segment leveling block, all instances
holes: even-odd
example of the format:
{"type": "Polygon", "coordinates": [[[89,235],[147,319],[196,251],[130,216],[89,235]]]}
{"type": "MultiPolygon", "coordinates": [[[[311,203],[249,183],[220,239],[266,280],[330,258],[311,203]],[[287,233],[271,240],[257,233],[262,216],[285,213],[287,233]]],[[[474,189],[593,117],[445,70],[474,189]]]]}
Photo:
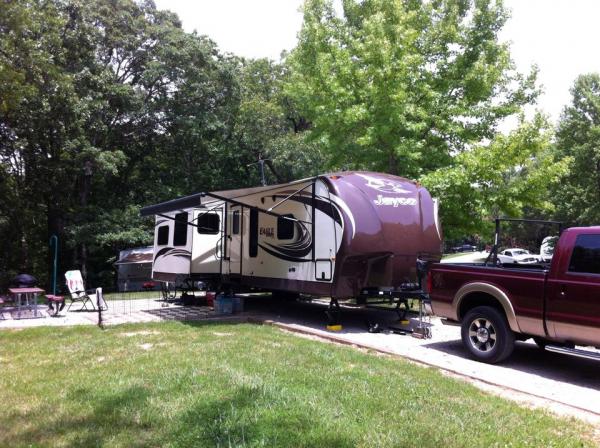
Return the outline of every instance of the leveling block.
{"type": "Polygon", "coordinates": [[[328,319],[327,330],[330,331],[338,332],[342,330],[342,326],[340,322],[341,313],[339,304],[337,298],[331,298],[329,306],[325,313],[328,319]]]}

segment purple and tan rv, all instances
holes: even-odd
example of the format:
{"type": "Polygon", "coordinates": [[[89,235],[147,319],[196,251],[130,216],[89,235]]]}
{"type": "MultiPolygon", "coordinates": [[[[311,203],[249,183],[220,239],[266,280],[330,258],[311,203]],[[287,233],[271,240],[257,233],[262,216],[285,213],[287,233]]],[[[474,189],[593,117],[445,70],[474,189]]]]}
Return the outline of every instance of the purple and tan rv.
{"type": "Polygon", "coordinates": [[[278,185],[195,194],[142,208],[142,216],[155,216],[155,228],[152,276],[157,281],[173,282],[184,277],[219,285],[227,285],[237,290],[258,288],[269,291],[284,291],[331,298],[355,298],[366,290],[400,290],[404,284],[416,281],[416,260],[435,261],[440,260],[442,238],[437,211],[437,204],[426,189],[416,182],[392,175],[370,172],[340,172],[278,185]]]}

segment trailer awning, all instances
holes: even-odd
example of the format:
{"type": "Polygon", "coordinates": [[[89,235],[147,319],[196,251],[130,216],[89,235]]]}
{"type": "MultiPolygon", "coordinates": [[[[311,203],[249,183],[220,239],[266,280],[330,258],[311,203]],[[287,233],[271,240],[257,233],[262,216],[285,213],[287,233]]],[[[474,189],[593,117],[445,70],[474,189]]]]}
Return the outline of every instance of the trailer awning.
{"type": "Polygon", "coordinates": [[[313,181],[314,177],[295,181],[289,183],[241,189],[210,192],[204,192],[178,198],[157,204],[144,207],[141,210],[141,216],[148,216],[160,214],[183,209],[198,207],[205,204],[219,200],[231,200],[239,203],[243,203],[243,197],[258,193],[265,193],[271,190],[278,189],[284,186],[291,186],[309,181],[313,181]]]}
{"type": "Polygon", "coordinates": [[[205,195],[202,193],[198,193],[193,195],[178,198],[157,204],[141,208],[141,216],[149,216],[181,209],[191,208],[200,206],[201,202],[201,198],[205,195]]]}

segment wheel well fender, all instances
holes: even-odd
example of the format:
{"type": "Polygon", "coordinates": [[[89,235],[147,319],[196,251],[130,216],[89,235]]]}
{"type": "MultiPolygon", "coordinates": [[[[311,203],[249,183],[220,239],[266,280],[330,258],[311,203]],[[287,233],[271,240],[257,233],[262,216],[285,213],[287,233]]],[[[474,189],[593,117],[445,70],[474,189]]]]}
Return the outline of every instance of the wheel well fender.
{"type": "Polygon", "coordinates": [[[462,286],[456,294],[453,301],[453,308],[457,314],[457,320],[461,320],[470,309],[479,306],[489,306],[495,308],[504,313],[506,317],[511,330],[518,333],[520,330],[512,304],[505,292],[493,285],[485,283],[474,282],[462,286]]]}

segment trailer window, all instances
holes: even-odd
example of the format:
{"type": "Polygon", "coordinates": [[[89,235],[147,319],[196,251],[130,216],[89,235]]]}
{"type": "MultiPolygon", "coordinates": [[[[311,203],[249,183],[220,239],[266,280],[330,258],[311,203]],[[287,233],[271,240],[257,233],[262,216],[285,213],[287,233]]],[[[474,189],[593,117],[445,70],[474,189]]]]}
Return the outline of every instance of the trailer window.
{"type": "Polygon", "coordinates": [[[257,256],[258,250],[258,217],[258,209],[251,209],[249,218],[249,256],[253,258],[257,256]]]}
{"type": "Polygon", "coordinates": [[[578,236],[577,237],[569,265],[569,271],[574,272],[600,274],[600,235],[583,234],[578,236]]]}
{"type": "Polygon", "coordinates": [[[240,233],[240,212],[239,210],[235,210],[232,215],[232,234],[236,235],[240,233]]]}
{"type": "Polygon", "coordinates": [[[157,245],[167,245],[169,240],[169,225],[159,226],[157,233],[157,245]]]}
{"type": "Polygon", "coordinates": [[[173,239],[173,246],[185,246],[187,243],[188,216],[188,212],[186,212],[175,214],[174,236],[173,239]]]}
{"type": "Polygon", "coordinates": [[[285,218],[294,218],[293,214],[286,214],[288,215],[279,216],[277,222],[277,240],[288,240],[294,238],[294,221],[285,218]]]}
{"type": "Polygon", "coordinates": [[[198,215],[197,222],[197,232],[200,234],[218,234],[220,231],[220,217],[218,213],[205,212],[198,215]]]}

